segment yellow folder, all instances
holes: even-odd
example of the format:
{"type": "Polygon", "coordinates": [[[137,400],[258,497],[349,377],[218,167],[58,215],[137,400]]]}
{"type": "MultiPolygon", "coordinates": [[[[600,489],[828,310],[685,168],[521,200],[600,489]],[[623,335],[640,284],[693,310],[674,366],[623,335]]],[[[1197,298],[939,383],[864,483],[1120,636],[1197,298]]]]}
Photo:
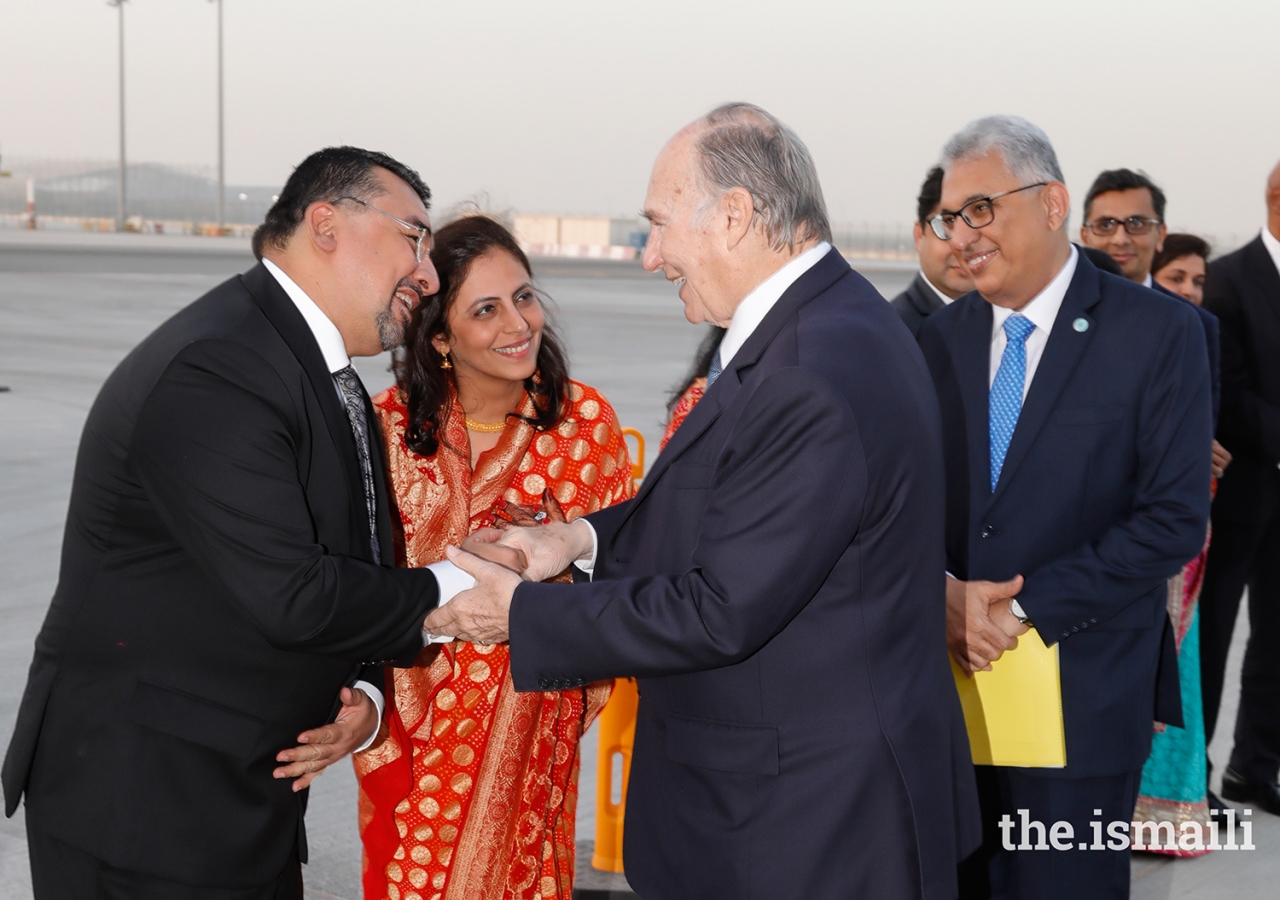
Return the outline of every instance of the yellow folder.
{"type": "Polygon", "coordinates": [[[969,679],[952,658],[951,663],[969,734],[973,762],[978,765],[1059,768],[1067,765],[1062,709],[1058,645],[1047,647],[1033,628],[1020,637],[1017,648],[1005,653],[993,663],[991,672],[978,671],[969,679]]]}

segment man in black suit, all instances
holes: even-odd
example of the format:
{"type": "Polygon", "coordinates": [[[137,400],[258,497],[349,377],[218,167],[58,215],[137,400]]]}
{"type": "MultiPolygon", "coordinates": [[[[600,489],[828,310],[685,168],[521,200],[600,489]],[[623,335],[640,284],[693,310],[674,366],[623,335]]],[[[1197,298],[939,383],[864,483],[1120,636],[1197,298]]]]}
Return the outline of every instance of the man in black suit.
{"type": "MultiPolygon", "coordinates": [[[[1187,303],[1195,310],[1205,331],[1212,383],[1213,416],[1216,424],[1220,403],[1220,352],[1219,323],[1212,313],[1154,282],[1152,275],[1153,259],[1162,247],[1168,230],[1165,221],[1166,195],[1145,173],[1122,168],[1101,172],[1091,186],[1085,198],[1080,236],[1085,246],[1107,253],[1116,263],[1125,278],[1187,303]]],[[[1221,475],[1217,460],[1230,460],[1219,445],[1214,448],[1215,474],[1221,475]]]]}
{"type": "Polygon", "coordinates": [[[35,897],[299,898],[306,784],[315,773],[366,738],[377,724],[372,702],[350,690],[361,663],[411,659],[422,648],[422,620],[443,596],[433,573],[394,569],[385,489],[372,409],[348,358],[397,345],[409,311],[438,285],[430,260],[429,192],[416,173],[387,156],[353,148],[329,148],[308,158],[295,171],[254,239],[261,264],[219,286],[163,324],[126,357],[107,380],[89,413],[76,464],[57,589],[42,629],[2,778],[9,816],[24,793],[35,897]],[[332,719],[341,690],[347,723],[298,735],[304,728],[332,719]]]}
{"type": "Polygon", "coordinates": [[[427,620],[427,629],[501,640],[510,631],[513,680],[520,690],[554,689],[622,675],[638,675],[641,698],[627,800],[625,859],[628,880],[640,895],[664,900],[763,897],[845,900],[852,897],[952,898],[956,891],[955,864],[977,845],[977,818],[968,743],[946,658],[942,528],[944,486],[936,400],[920,353],[890,307],[831,247],[824,201],[809,152],[791,130],[757,106],[734,104],[715,110],[676,135],[656,161],[644,209],[652,225],[643,263],[676,283],[689,320],[728,327],[708,377],[712,384],[655,463],[636,499],[567,525],[508,531],[504,540],[528,558],[527,578],[542,578],[578,559],[595,580],[573,585],[522,583],[509,571],[461,557],[482,583],[427,620]]]}
{"type": "Polygon", "coordinates": [[[1052,146],[1040,128],[1014,116],[993,116],[967,125],[944,147],[942,212],[931,222],[969,271],[978,289],[928,319],[919,338],[936,385],[942,411],[948,494],[947,539],[949,644],[954,658],[969,671],[984,669],[1022,638],[1058,645],[1067,766],[1060,769],[985,767],[978,773],[987,843],[962,871],[962,897],[1128,898],[1128,847],[1103,849],[1089,823],[1123,822],[1126,837],[1151,739],[1153,716],[1181,725],[1176,663],[1157,688],[1158,673],[1174,651],[1166,607],[1166,580],[1202,547],[1209,508],[1210,382],[1202,328],[1191,307],[1098,270],[1066,239],[1065,228],[1070,202],[1052,146]],[[1022,812],[1048,832],[1061,822],[1060,850],[1014,849],[1045,841],[997,828],[1005,815],[1020,825],[1022,812]]]}
{"type": "Polygon", "coordinates": [[[973,289],[972,284],[947,242],[937,238],[927,224],[929,219],[938,212],[943,174],[941,167],[934,166],[927,175],[917,199],[917,216],[913,228],[914,241],[921,269],[907,288],[890,302],[913,334],[917,335],[926,317],[973,289]]]}
{"type": "Polygon", "coordinates": [[[1200,602],[1202,683],[1207,738],[1212,736],[1218,717],[1225,667],[1241,594],[1248,586],[1250,634],[1241,680],[1241,696],[1230,763],[1223,773],[1222,793],[1227,799],[1253,804],[1280,816],[1280,652],[1280,446],[1280,167],[1271,172],[1266,191],[1268,219],[1258,238],[1208,265],[1204,304],[1221,321],[1223,398],[1218,435],[1235,457],[1219,484],[1212,511],[1213,535],[1200,602]]]}

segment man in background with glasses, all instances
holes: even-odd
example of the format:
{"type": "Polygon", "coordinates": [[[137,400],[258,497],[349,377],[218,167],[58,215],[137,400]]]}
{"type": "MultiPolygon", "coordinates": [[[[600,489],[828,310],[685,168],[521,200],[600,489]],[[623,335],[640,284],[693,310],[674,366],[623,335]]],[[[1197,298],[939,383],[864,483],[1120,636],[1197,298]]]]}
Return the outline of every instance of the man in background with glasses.
{"type": "Polygon", "coordinates": [[[917,217],[913,229],[920,270],[908,288],[890,302],[913,334],[917,336],[925,318],[974,288],[946,240],[937,237],[928,223],[939,211],[943,173],[940,167],[934,166],[927,175],[917,199],[917,217]]]}
{"type": "Polygon", "coordinates": [[[1097,840],[1091,822],[1130,822],[1151,743],[1153,709],[1166,723],[1181,724],[1175,652],[1166,609],[1166,582],[1203,544],[1209,506],[1210,385],[1203,332],[1192,309],[1096,269],[1066,238],[1070,198],[1053,148],[1043,130],[1016,116],[993,116],[970,123],[944,146],[941,208],[929,225],[946,240],[976,285],[973,292],[929,317],[919,336],[940,399],[947,476],[948,645],[958,664],[970,673],[994,665],[1021,640],[1059,646],[1061,696],[1038,699],[1064,717],[1065,768],[977,767],[987,844],[961,866],[961,897],[1127,899],[1129,882],[1129,849],[1097,840]],[[1005,816],[1058,832],[1053,848],[1042,838],[999,830],[1005,816]]]}

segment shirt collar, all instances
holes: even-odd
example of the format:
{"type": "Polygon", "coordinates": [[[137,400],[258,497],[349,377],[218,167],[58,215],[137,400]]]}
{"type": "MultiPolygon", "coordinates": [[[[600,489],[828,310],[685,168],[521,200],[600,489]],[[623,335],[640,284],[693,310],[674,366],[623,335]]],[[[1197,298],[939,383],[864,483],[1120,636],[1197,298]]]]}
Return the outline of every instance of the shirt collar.
{"type": "MultiPolygon", "coordinates": [[[[1050,283],[1023,308],[1019,312],[1033,322],[1037,329],[1043,332],[1046,338],[1051,331],[1077,266],[1078,252],[1073,244],[1069,259],[1050,283]]],[[[993,307],[993,336],[1002,330],[1004,321],[1016,311],[1007,308],[993,307]]]]}
{"type": "Polygon", "coordinates": [[[1261,232],[1261,238],[1265,247],[1268,251],[1278,273],[1280,273],[1280,239],[1277,239],[1270,231],[1268,227],[1264,225],[1261,232]]]}
{"type": "Polygon", "coordinates": [[[1144,278],[1142,283],[1144,287],[1150,288],[1154,287],[1152,274],[1149,271],[1144,278]]]}
{"type": "Polygon", "coordinates": [[[789,287],[831,250],[831,244],[823,241],[787,263],[749,293],[737,307],[719,347],[721,367],[726,370],[730,361],[789,287]]]}
{"type": "Polygon", "coordinates": [[[344,341],[338,329],[327,316],[302,289],[282,270],[270,260],[262,259],[263,265],[272,274],[302,315],[319,346],[329,371],[334,373],[351,365],[350,358],[346,350],[344,341]]]}
{"type": "Polygon", "coordinates": [[[935,292],[944,305],[948,305],[955,301],[948,296],[929,280],[922,270],[919,275],[925,284],[935,292]]]}

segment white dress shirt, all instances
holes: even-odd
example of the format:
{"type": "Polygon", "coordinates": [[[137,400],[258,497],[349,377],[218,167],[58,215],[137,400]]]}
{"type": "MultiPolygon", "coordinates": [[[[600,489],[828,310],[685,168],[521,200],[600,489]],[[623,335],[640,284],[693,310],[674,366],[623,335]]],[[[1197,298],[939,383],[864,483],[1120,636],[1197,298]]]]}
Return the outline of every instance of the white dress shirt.
{"type": "MultiPolygon", "coordinates": [[[[330,373],[334,373],[350,365],[351,361],[345,347],[345,343],[337,327],[303,289],[272,261],[264,259],[263,264],[276,280],[295,305],[310,329],[318,345],[330,373]]],[[[474,586],[475,579],[446,560],[428,566],[435,576],[438,584],[439,606],[449,602],[457,594],[474,586]]],[[[362,680],[355,683],[355,687],[362,689],[376,703],[379,722],[386,704],[381,688],[362,680]]],[[[376,734],[376,730],[355,752],[365,749],[371,744],[376,734]]],[[[345,401],[335,379],[334,386],[345,412],[345,401]]],[[[424,633],[424,643],[429,642],[424,633]]]]}
{"type": "Polygon", "coordinates": [[[951,304],[955,300],[942,291],[935,285],[931,281],[922,271],[920,275],[922,279],[936,294],[945,306],[951,304]]]}
{"type": "MultiPolygon", "coordinates": [[[[736,308],[718,350],[722,369],[727,369],[730,362],[785,292],[789,288],[831,250],[831,245],[824,240],[788,262],[750,292],[736,308]]],[[[593,526],[585,519],[581,519],[591,532],[592,549],[589,558],[575,564],[590,578],[593,574],[598,548],[598,540],[593,526]]]]}
{"type": "MultiPolygon", "coordinates": [[[[1024,401],[1029,389],[1078,263],[1078,251],[1072,245],[1070,258],[1050,283],[1025,306],[1020,310],[1021,314],[1032,321],[1036,327],[1026,339],[1026,367],[1023,391],[1024,401]]],[[[989,388],[993,383],[1000,365],[1007,342],[1007,336],[1002,325],[1015,310],[993,306],[993,325],[989,369],[989,388]]],[[[1011,604],[1011,611],[1015,616],[1025,619],[1027,614],[1015,598],[1011,604]]]]}
{"type": "Polygon", "coordinates": [[[1154,288],[1153,276],[1152,273],[1148,272],[1144,278],[1142,283],[1144,287],[1155,289],[1154,288]]]}
{"type": "Polygon", "coordinates": [[[1275,266],[1278,273],[1280,273],[1280,239],[1271,233],[1268,227],[1264,225],[1261,231],[1261,239],[1271,258],[1275,266]]]}
{"type": "MultiPolygon", "coordinates": [[[[1036,326],[1026,340],[1026,367],[1023,394],[1025,399],[1077,265],[1078,251],[1072,245],[1070,257],[1063,267],[1047,286],[1019,311],[1036,326]]],[[[993,319],[989,374],[989,386],[993,384],[1008,340],[1002,324],[1015,310],[993,306],[993,319]]]]}

